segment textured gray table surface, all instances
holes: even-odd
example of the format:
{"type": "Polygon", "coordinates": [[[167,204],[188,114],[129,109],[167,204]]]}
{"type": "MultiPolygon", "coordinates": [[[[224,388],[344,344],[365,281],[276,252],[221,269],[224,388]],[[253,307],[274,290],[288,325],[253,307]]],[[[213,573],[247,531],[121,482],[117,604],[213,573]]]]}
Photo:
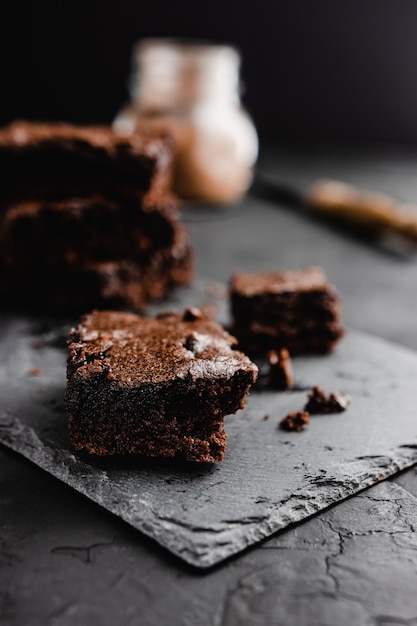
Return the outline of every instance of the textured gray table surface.
{"type": "MultiPolygon", "coordinates": [[[[417,624],[417,547],[416,543],[417,477],[415,467],[395,476],[262,541],[211,569],[192,568],[137,530],[3,446],[0,451],[0,622],[11,626],[119,624],[207,626],[264,625],[373,625],[417,624]]],[[[414,258],[403,258],[339,232],[277,204],[249,196],[239,206],[217,211],[192,207],[184,211],[197,252],[197,273],[224,283],[236,267],[253,270],[275,267],[300,267],[310,264],[322,265],[342,295],[344,319],[348,327],[374,334],[409,348],[417,349],[417,264],[414,258]]],[[[307,181],[319,176],[331,176],[367,187],[394,193],[405,200],[417,200],[416,157],[409,151],[366,154],[273,151],[260,162],[261,170],[282,180],[307,181]]],[[[267,422],[254,420],[257,431],[267,428],[274,445],[284,434],[274,429],[273,415],[267,422]]],[[[325,423],[313,421],[307,431],[290,439],[305,442],[325,423]]],[[[34,393],[42,386],[42,376],[30,378],[34,393]]],[[[335,424],[349,420],[349,412],[332,418],[335,424]]],[[[230,439],[228,451],[231,460],[235,453],[230,439]]],[[[238,415],[228,419],[228,426],[240,419],[238,415]]],[[[56,416],[62,415],[62,406],[56,405],[56,416]]],[[[406,410],[413,411],[414,397],[406,410]]]]}

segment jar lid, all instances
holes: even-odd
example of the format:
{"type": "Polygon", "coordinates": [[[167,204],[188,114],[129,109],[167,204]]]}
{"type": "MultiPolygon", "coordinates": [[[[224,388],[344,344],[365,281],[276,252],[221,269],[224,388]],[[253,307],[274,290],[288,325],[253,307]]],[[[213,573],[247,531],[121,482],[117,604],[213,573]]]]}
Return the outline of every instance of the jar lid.
{"type": "Polygon", "coordinates": [[[130,88],[133,100],[146,99],[150,93],[153,99],[160,97],[161,101],[172,97],[175,101],[180,100],[183,105],[191,104],[198,100],[228,99],[230,101],[239,102],[239,76],[241,57],[237,48],[231,45],[194,40],[165,38],[146,38],[138,41],[133,50],[133,70],[130,88]]]}

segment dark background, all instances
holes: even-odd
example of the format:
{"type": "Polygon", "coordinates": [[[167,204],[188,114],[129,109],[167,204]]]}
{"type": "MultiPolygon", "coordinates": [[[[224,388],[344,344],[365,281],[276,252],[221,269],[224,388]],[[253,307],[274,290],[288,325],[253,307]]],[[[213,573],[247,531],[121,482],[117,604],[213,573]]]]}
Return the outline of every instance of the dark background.
{"type": "Polygon", "coordinates": [[[127,0],[79,3],[57,0],[53,2],[17,2],[2,11],[0,121],[2,125],[17,117],[33,119],[59,119],[81,123],[110,122],[128,97],[127,86],[133,43],[143,37],[165,36],[201,38],[235,44],[243,54],[244,103],[255,121],[262,139],[326,142],[417,142],[417,2],[413,0],[353,0],[341,3],[336,0],[228,2],[219,0],[200,2],[185,0],[162,2],[158,0],[127,0]]]}

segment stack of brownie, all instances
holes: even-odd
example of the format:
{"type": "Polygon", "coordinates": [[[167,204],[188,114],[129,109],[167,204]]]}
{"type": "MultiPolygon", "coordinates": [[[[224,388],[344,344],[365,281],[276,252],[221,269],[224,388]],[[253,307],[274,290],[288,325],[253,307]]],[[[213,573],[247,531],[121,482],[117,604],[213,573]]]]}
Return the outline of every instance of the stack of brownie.
{"type": "Polygon", "coordinates": [[[85,310],[93,307],[142,308],[147,302],[163,296],[169,288],[190,283],[193,268],[192,249],[184,226],[179,217],[177,200],[170,192],[173,146],[169,138],[139,135],[123,138],[107,127],[15,122],[0,131],[0,174],[2,182],[0,193],[0,296],[3,304],[70,310],[85,310]]]}
{"type": "Polygon", "coordinates": [[[344,333],[341,318],[339,296],[332,284],[328,281],[322,269],[317,267],[309,267],[301,270],[269,271],[249,274],[241,272],[233,274],[230,284],[230,300],[233,323],[231,332],[238,338],[240,348],[252,354],[265,354],[270,350],[277,350],[285,348],[292,354],[325,353],[331,352],[344,333]]]}

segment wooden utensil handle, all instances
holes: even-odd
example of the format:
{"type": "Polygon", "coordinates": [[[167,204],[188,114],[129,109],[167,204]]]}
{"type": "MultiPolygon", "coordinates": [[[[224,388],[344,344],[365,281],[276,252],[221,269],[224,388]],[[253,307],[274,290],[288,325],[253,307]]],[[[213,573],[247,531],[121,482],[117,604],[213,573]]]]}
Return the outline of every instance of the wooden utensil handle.
{"type": "Polygon", "coordinates": [[[320,179],[308,188],[304,196],[304,201],[311,210],[319,214],[346,221],[354,225],[370,230],[394,232],[417,244],[417,205],[400,203],[388,195],[371,191],[360,191],[353,186],[339,181],[324,179],[320,179]]]}

